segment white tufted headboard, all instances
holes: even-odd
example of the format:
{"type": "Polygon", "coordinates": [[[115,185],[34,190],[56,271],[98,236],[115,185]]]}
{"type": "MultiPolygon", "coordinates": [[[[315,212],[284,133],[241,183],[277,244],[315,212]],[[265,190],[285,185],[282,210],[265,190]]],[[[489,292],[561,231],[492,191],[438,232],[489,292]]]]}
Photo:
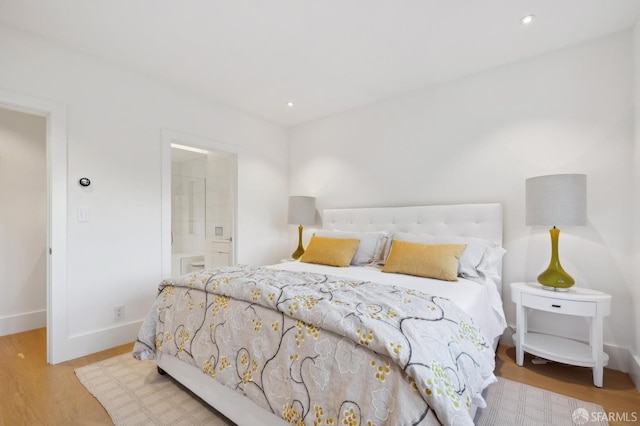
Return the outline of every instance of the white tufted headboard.
{"type": "MultiPolygon", "coordinates": [[[[443,236],[458,236],[488,239],[502,245],[503,214],[502,205],[498,203],[488,204],[470,204],[394,207],[339,209],[324,209],[322,217],[324,229],[362,232],[371,231],[379,231],[420,233],[443,236]]],[[[502,295],[502,282],[501,277],[496,283],[498,293],[502,295]]],[[[501,272],[502,266],[501,260],[498,267],[501,272]]]]}
{"type": "Polygon", "coordinates": [[[503,222],[502,205],[498,203],[489,204],[470,204],[394,207],[335,209],[325,209],[322,216],[323,228],[331,230],[360,231],[378,231],[422,233],[434,235],[447,236],[454,235],[489,239],[502,245],[502,236],[503,222]]]}

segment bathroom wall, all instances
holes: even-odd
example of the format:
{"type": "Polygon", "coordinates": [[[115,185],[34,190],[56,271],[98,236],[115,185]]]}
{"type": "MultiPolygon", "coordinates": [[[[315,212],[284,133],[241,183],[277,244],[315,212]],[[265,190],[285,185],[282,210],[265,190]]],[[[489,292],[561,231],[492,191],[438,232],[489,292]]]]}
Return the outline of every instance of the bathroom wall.
{"type": "MultiPolygon", "coordinates": [[[[207,246],[211,249],[214,240],[230,240],[234,234],[236,155],[222,152],[210,152],[200,155],[172,147],[172,255],[200,255],[208,253],[207,246]]],[[[228,263],[233,261],[232,244],[224,248],[230,252],[228,263]]],[[[174,263],[173,274],[181,269],[174,263]]],[[[173,262],[177,261],[177,256],[173,256],[173,262]]]]}
{"type": "Polygon", "coordinates": [[[205,202],[207,157],[204,155],[198,158],[182,162],[172,162],[172,234],[173,238],[172,253],[204,254],[205,226],[206,221],[205,212],[205,202]]]}
{"type": "Polygon", "coordinates": [[[233,236],[235,201],[235,194],[236,158],[235,154],[230,154],[218,152],[211,152],[207,154],[206,189],[206,237],[209,239],[228,239],[233,236]]]}

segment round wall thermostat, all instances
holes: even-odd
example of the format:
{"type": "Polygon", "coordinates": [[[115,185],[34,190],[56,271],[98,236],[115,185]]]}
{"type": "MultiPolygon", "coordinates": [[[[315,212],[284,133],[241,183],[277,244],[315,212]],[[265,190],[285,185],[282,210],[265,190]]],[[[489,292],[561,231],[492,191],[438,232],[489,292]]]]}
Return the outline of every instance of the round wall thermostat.
{"type": "Polygon", "coordinates": [[[83,178],[79,179],[79,184],[84,187],[88,187],[91,183],[90,179],[88,178],[83,178]]]}

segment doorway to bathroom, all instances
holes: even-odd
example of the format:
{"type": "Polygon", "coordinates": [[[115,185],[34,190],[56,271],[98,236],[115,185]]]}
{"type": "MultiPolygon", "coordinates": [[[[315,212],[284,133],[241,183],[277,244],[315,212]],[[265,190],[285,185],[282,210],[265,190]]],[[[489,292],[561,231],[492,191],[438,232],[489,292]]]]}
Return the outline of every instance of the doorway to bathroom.
{"type": "Polygon", "coordinates": [[[165,131],[163,137],[170,161],[163,169],[163,194],[166,198],[163,202],[163,212],[167,211],[170,221],[163,213],[163,244],[163,272],[163,276],[175,276],[199,269],[231,265],[235,262],[237,163],[237,153],[221,149],[221,143],[188,135],[165,131]]]}

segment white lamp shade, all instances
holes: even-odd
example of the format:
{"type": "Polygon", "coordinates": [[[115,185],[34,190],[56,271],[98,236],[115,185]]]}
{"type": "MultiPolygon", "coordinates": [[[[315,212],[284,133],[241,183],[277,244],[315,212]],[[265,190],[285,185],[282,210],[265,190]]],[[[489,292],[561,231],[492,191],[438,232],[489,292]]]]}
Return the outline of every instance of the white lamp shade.
{"type": "Polygon", "coordinates": [[[288,223],[294,225],[313,225],[315,222],[315,198],[306,196],[289,196],[288,213],[288,223]]]}
{"type": "Polygon", "coordinates": [[[587,224],[586,205],[586,174],[557,174],[530,178],[526,180],[526,224],[530,226],[542,225],[549,226],[570,226],[587,224]]]}

